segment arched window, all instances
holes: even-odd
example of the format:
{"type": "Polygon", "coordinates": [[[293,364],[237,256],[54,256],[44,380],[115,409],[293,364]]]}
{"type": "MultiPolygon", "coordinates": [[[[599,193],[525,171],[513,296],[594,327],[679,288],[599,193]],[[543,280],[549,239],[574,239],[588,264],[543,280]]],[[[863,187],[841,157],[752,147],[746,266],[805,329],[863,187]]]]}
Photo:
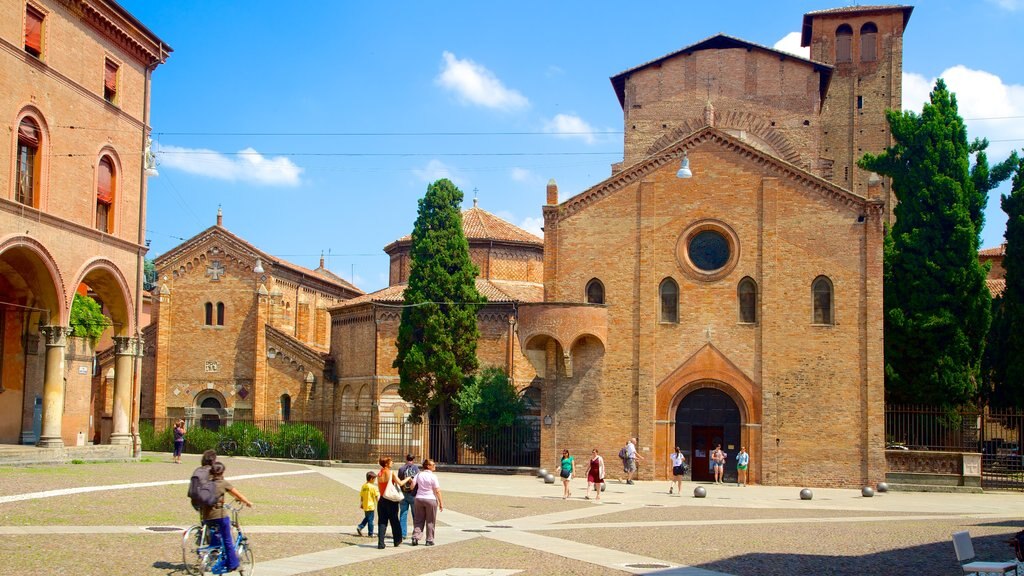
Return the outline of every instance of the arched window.
{"type": "Polygon", "coordinates": [[[16,201],[28,206],[36,206],[39,194],[40,169],[41,157],[39,153],[42,141],[42,132],[37,122],[33,118],[26,117],[21,120],[18,130],[17,161],[15,189],[15,197],[16,201]]]}
{"type": "Polygon", "coordinates": [[[593,304],[605,304],[605,294],[603,285],[598,279],[594,278],[587,283],[586,290],[586,302],[593,304]]]}
{"type": "Polygon", "coordinates": [[[851,26],[844,24],[837,28],[836,33],[836,62],[852,62],[852,38],[853,32],[851,26]]]}
{"type": "Polygon", "coordinates": [[[280,397],[281,411],[281,416],[282,420],[286,421],[290,421],[291,403],[291,399],[288,394],[284,394],[280,397]]]}
{"type": "Polygon", "coordinates": [[[756,284],[751,278],[747,277],[741,280],[738,286],[737,291],[739,306],[739,321],[742,323],[748,323],[752,324],[757,322],[757,289],[756,284]]]}
{"type": "Polygon", "coordinates": [[[213,324],[213,305],[210,301],[205,304],[205,325],[209,326],[213,324]]]}
{"type": "Polygon", "coordinates": [[[218,326],[224,326],[225,307],[223,302],[218,302],[216,308],[217,313],[216,322],[218,326]]]}
{"type": "Polygon", "coordinates": [[[861,27],[860,34],[860,58],[861,62],[874,62],[877,58],[877,27],[874,23],[868,22],[861,27]]]}
{"type": "Polygon", "coordinates": [[[113,219],[112,208],[116,182],[115,170],[113,162],[109,156],[103,156],[98,163],[97,174],[96,213],[95,229],[109,233],[113,231],[113,219]]]}
{"type": "Polygon", "coordinates": [[[830,325],[834,323],[833,304],[833,287],[831,282],[826,276],[819,276],[812,284],[813,314],[813,324],[830,325]]]}
{"type": "Polygon", "coordinates": [[[661,310],[660,317],[660,321],[666,323],[678,323],[678,311],[679,291],[678,284],[671,278],[666,278],[661,282],[659,289],[661,310]]]}

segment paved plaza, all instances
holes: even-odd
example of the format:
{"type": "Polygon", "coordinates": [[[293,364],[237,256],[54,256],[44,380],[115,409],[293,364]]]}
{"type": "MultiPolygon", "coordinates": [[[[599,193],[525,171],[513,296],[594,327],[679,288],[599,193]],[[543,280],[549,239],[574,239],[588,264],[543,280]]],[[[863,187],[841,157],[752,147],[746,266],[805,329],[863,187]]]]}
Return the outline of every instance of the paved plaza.
{"type": "MultiPolygon", "coordinates": [[[[684,495],[668,495],[668,482],[639,482],[631,486],[611,479],[601,503],[584,499],[584,481],[574,480],[572,497],[563,501],[561,483],[547,484],[535,477],[440,472],[445,502],[434,548],[402,546],[377,550],[376,539],[356,536],[354,526],[361,518],[357,494],[369,466],[322,467],[225,457],[229,479],[257,505],[243,513],[242,522],[252,541],[258,576],[370,574],[436,575],[589,574],[727,575],[858,574],[960,574],[949,536],[953,531],[969,529],[980,557],[1009,560],[1013,550],[1004,542],[1024,526],[1024,495],[1013,493],[963,494],[887,493],[864,499],[858,490],[815,489],[813,501],[799,500],[799,488],[700,484],[707,489],[707,498],[693,498],[694,483],[684,482],[684,495]]],[[[142,462],[0,468],[0,574],[86,574],[184,575],[179,543],[182,530],[195,519],[184,493],[197,456],[187,455],[183,465],[174,465],[167,454],[145,454],[142,462]]]]}

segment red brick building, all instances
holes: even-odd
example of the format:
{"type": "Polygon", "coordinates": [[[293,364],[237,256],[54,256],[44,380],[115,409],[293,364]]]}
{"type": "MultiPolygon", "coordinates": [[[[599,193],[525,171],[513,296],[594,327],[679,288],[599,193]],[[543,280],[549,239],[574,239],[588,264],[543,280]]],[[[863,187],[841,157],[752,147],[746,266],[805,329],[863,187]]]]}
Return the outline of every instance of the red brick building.
{"type": "Polygon", "coordinates": [[[669,454],[678,444],[692,463],[694,479],[710,478],[709,453],[719,442],[730,455],[725,477],[735,477],[735,453],[744,445],[751,455],[751,481],[769,484],[860,486],[885,479],[882,289],[882,229],[892,210],[888,182],[855,167],[863,152],[880,152],[891,141],[883,111],[901,108],[902,35],[912,8],[900,6],[865,6],[808,13],[803,18],[803,44],[811,48],[810,60],[720,34],[614,76],[611,81],[624,113],[624,160],[607,179],[566,199],[549,183],[544,214],[544,303],[520,304],[516,330],[523,349],[537,371],[543,417],[542,462],[555,462],[562,447],[582,455],[597,446],[610,461],[629,436],[639,437],[641,479],[666,478],[670,473],[669,454]],[[677,177],[682,159],[688,160],[693,177],[677,177]]]}
{"type": "Polygon", "coordinates": [[[364,292],[320,265],[315,271],[269,255],[227,230],[219,210],[216,224],[157,258],[158,288],[150,326],[146,328],[146,348],[143,363],[142,414],[144,418],[185,418],[189,425],[203,423],[212,426],[243,420],[330,420],[333,411],[334,387],[329,348],[329,309],[364,292]]]}
{"type": "Polygon", "coordinates": [[[1,0],[0,5],[0,115],[6,128],[6,165],[0,168],[0,443],[32,443],[53,448],[83,443],[93,438],[98,424],[92,416],[91,377],[92,349],[88,342],[68,338],[70,310],[75,292],[92,292],[102,301],[111,325],[107,335],[115,344],[110,443],[129,446],[138,420],[136,374],[145,225],[146,159],[152,71],[170,54],[171,48],[112,0],[1,0]]]}

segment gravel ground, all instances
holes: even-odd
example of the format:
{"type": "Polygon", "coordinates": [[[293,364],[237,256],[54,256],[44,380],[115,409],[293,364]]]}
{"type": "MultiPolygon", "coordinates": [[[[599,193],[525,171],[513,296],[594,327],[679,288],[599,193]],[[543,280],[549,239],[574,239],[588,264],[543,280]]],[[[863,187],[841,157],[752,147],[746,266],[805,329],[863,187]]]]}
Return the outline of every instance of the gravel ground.
{"type": "MultiPolygon", "coordinates": [[[[181,553],[181,532],[164,533],[84,535],[4,536],[0,539],[0,576],[51,575],[100,576],[126,575],[141,576],[185,576],[181,553]]],[[[344,535],[300,534],[250,534],[258,575],[260,562],[355,544],[361,539],[344,535]]]]}
{"type": "MultiPolygon", "coordinates": [[[[187,525],[195,522],[197,516],[186,497],[187,486],[180,484],[161,486],[85,493],[0,504],[0,524],[16,526],[33,525],[187,525]]],[[[235,484],[236,488],[254,503],[254,507],[242,513],[242,525],[345,525],[362,517],[357,492],[318,474],[311,474],[239,480],[235,484]]]]}
{"type": "Polygon", "coordinates": [[[652,528],[597,529],[540,532],[545,535],[648,556],[673,562],[744,576],[770,576],[817,575],[855,576],[889,574],[961,575],[949,536],[955,531],[969,528],[979,557],[1009,559],[1013,556],[1012,549],[1003,542],[1024,526],[1024,522],[966,522],[952,519],[948,521],[904,521],[894,520],[806,525],[764,525],[652,528]]]}
{"type": "Polygon", "coordinates": [[[358,563],[311,573],[320,576],[362,576],[374,574],[425,574],[449,568],[480,568],[521,570],[516,576],[558,575],[562,576],[621,575],[627,572],[606,569],[590,564],[486,538],[475,538],[468,541],[429,548],[422,546],[410,555],[358,563]]]}
{"type": "Polygon", "coordinates": [[[661,507],[646,506],[642,508],[619,511],[610,507],[606,509],[609,513],[594,517],[562,522],[568,524],[589,524],[615,522],[693,521],[712,520],[726,520],[806,518],[906,516],[907,513],[846,510],[808,510],[748,508],[698,507],[683,506],[661,507]]]}
{"type": "MultiPolygon", "coordinates": [[[[444,492],[443,497],[446,507],[471,516],[489,521],[497,521],[588,507],[590,503],[584,500],[563,500],[559,497],[532,498],[475,494],[452,492],[444,492]]],[[[443,520],[443,511],[438,520],[443,520]]]]}

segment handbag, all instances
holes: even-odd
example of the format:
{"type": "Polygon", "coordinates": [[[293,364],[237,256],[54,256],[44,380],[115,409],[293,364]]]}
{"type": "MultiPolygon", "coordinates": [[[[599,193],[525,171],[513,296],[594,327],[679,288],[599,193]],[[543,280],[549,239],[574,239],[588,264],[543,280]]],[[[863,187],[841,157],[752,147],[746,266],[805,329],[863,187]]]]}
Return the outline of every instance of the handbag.
{"type": "Polygon", "coordinates": [[[383,494],[383,498],[393,502],[401,502],[404,498],[402,494],[395,485],[394,482],[389,480],[387,484],[383,494]]]}

